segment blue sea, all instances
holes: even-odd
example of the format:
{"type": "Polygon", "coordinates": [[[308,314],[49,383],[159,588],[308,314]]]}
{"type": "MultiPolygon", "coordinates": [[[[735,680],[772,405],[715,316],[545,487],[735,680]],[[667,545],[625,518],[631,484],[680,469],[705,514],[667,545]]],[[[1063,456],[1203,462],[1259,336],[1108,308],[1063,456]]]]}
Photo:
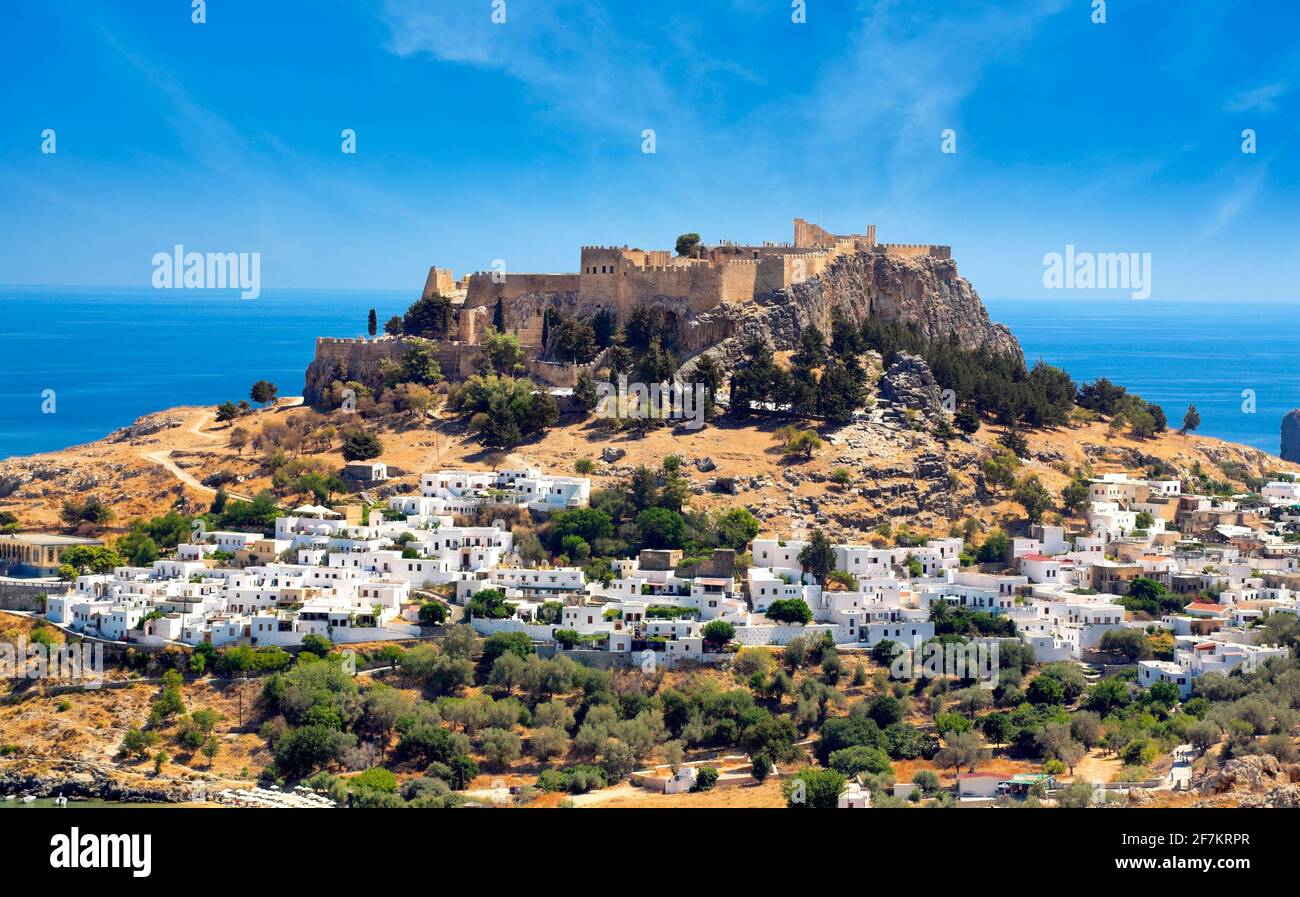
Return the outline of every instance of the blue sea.
{"type": "Polygon", "coordinates": [[[300,395],[317,336],[358,337],[366,332],[368,310],[375,307],[380,327],[387,318],[401,313],[418,294],[418,286],[410,291],[265,290],[255,299],[240,299],[237,291],[163,291],[145,288],[27,287],[0,287],[0,457],[48,451],[96,440],[142,415],[173,406],[247,399],[251,384],[260,378],[275,382],[281,395],[300,395]],[[44,390],[54,390],[54,413],[42,413],[44,390]]]}
{"type": "Polygon", "coordinates": [[[1292,304],[1239,302],[1223,303],[1112,299],[1052,299],[984,300],[993,320],[1006,324],[1019,339],[1030,366],[1038,359],[1067,370],[1078,383],[1104,376],[1164,408],[1172,428],[1180,426],[1188,404],[1195,404],[1201,418],[1200,433],[1278,453],[1281,417],[1300,405],[1300,325],[1292,304]],[[1251,414],[1243,392],[1253,390],[1255,410],[1251,414]]]}
{"type": "MultiPolygon", "coordinates": [[[[380,323],[405,309],[417,291],[264,290],[255,300],[215,291],[178,292],[128,288],[0,287],[0,457],[53,450],[98,439],[144,414],[181,404],[210,404],[245,398],[253,381],[264,378],[276,383],[282,395],[299,395],[317,336],[356,336],[365,332],[367,311],[375,307],[380,323]],[[42,413],[44,390],[54,390],[55,414],[42,413]]],[[[1104,375],[1162,406],[1175,426],[1189,403],[1198,405],[1202,433],[1277,452],[1281,416],[1300,404],[1300,332],[1293,309],[1286,304],[1223,304],[1117,300],[1003,300],[985,300],[992,317],[1013,329],[1031,363],[1039,358],[1068,370],[1080,382],[1104,375]],[[1255,414],[1243,413],[1243,390],[1255,390],[1255,414]]]]}

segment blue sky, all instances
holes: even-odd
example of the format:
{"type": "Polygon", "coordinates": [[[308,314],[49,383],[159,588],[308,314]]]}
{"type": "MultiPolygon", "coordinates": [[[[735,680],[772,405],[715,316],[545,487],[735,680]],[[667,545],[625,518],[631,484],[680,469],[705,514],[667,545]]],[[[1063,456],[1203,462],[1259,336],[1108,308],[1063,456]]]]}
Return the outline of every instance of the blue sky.
{"type": "Polygon", "coordinates": [[[506,24],[491,23],[491,0],[284,3],[252,0],[208,0],[206,25],[191,24],[189,1],[8,3],[0,39],[0,149],[0,283],[148,285],[153,254],[179,242],[199,251],[260,251],[264,287],[419,289],[429,264],[479,271],[501,257],[512,271],[575,271],[584,242],[666,247],[683,231],[736,240],[788,239],[792,214],[845,233],[873,221],[882,240],[950,243],[963,272],[986,297],[1042,296],[1043,254],[1065,249],[1153,253],[1153,299],[1294,300],[1299,280],[1300,46],[1292,39],[1300,14],[1293,3],[1111,1],[1104,26],[1091,23],[1091,0],[905,3],[807,0],[807,23],[792,24],[790,0],[609,0],[506,0],[506,24]],[[1242,129],[1258,131],[1258,153],[1240,152],[1242,129]],[[358,153],[340,152],[342,129],[356,129],[358,153]],[[39,152],[44,128],[57,131],[57,154],[39,152]],[[957,153],[940,153],[941,131],[957,132],[957,153]],[[644,128],[656,130],[657,153],[640,151],[644,128]]]}

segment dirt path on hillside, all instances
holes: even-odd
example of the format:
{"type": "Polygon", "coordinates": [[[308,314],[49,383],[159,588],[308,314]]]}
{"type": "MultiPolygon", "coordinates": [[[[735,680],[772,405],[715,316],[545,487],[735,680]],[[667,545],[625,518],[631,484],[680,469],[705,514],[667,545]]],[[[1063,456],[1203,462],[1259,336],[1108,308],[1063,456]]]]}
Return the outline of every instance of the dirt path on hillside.
{"type": "Polygon", "coordinates": [[[193,420],[187,430],[196,436],[214,440],[218,438],[216,434],[208,433],[203,432],[201,428],[209,421],[215,419],[215,414],[211,412],[202,412],[193,420]]]}
{"type": "MultiPolygon", "coordinates": [[[[158,450],[147,452],[139,452],[139,457],[154,464],[161,466],[186,486],[198,492],[208,496],[216,496],[217,489],[205,485],[192,475],[178,466],[171,458],[172,450],[158,450]]],[[[188,429],[196,435],[208,438],[217,438],[210,434],[206,434],[199,432],[198,428],[202,426],[204,418],[213,417],[209,412],[199,416],[188,429]]],[[[227,491],[228,496],[242,500],[251,501],[251,499],[243,495],[227,491]]]]}
{"type": "MultiPolygon", "coordinates": [[[[217,489],[204,484],[191,474],[179,467],[171,458],[174,450],[168,449],[138,452],[139,457],[162,467],[188,487],[207,496],[215,496],[217,489]]],[[[199,411],[185,427],[185,432],[210,442],[220,442],[223,438],[221,434],[203,431],[203,428],[215,419],[215,413],[211,411],[199,411]]],[[[301,404],[302,397],[289,397],[282,401],[283,407],[294,407],[301,404]]],[[[251,501],[252,497],[227,490],[227,495],[238,500],[251,501]]]]}
{"type": "MultiPolygon", "coordinates": [[[[214,497],[218,489],[204,485],[189,473],[181,469],[170,457],[171,451],[140,452],[140,457],[163,467],[184,484],[194,490],[214,497]]],[[[242,500],[251,500],[244,496],[228,491],[227,493],[230,497],[242,500]]]]}
{"type": "MultiPolygon", "coordinates": [[[[971,516],[990,526],[1021,511],[1005,497],[983,497],[974,489],[983,457],[1000,450],[997,427],[986,426],[970,436],[943,444],[931,435],[861,421],[842,428],[820,428],[826,445],[810,459],[787,459],[781,453],[777,419],[741,424],[724,418],[699,430],[663,427],[641,433],[609,429],[599,420],[569,418],[506,453],[488,449],[445,409],[435,420],[377,422],[393,491],[418,491],[420,471],[462,468],[481,470],[528,466],[565,474],[591,464],[592,489],[625,488],[628,475],[641,464],[656,469],[669,454],[684,458],[683,471],[692,483],[691,510],[712,512],[744,505],[758,516],[762,533],[787,537],[819,525],[834,541],[862,541],[866,520],[906,522],[916,531],[933,535],[950,531],[949,512],[971,516]],[[944,483],[953,505],[916,509],[909,490],[920,488],[921,458],[942,454],[950,472],[944,483]],[[850,484],[840,488],[829,478],[840,467],[849,472],[850,484]],[[607,446],[627,453],[615,462],[598,461],[607,446]]],[[[94,491],[113,501],[123,519],[165,513],[175,499],[174,483],[181,482],[193,497],[209,498],[213,491],[192,484],[224,468],[238,474],[241,491],[254,494],[271,487],[269,469],[229,447],[230,425],[215,422],[214,406],[180,406],[154,413],[180,422],[150,434],[149,442],[104,439],[58,452],[0,461],[0,480],[20,484],[0,500],[0,506],[37,526],[59,526],[61,503],[94,491]],[[183,461],[192,478],[179,475],[167,462],[183,461]],[[146,473],[147,477],[128,483],[124,474],[146,473]]],[[[1184,469],[1201,462],[1256,475],[1286,467],[1277,457],[1212,439],[1168,432],[1148,441],[1111,433],[1103,420],[1025,434],[1031,447],[1024,473],[1035,473],[1054,494],[1069,484],[1067,469],[1092,465],[1099,473],[1125,470],[1135,451],[1184,469]]],[[[299,397],[284,397],[275,406],[255,410],[238,425],[254,430],[269,416],[287,421],[310,412],[299,397]]],[[[338,445],[308,455],[330,466],[345,464],[338,445]]],[[[343,413],[322,413],[337,428],[346,422],[343,413]]]]}
{"type": "Polygon", "coordinates": [[[1123,766],[1122,762],[1117,756],[1111,755],[1107,756],[1097,749],[1085,756],[1075,767],[1073,777],[1075,781],[1082,780],[1094,783],[1109,783],[1123,766]]]}

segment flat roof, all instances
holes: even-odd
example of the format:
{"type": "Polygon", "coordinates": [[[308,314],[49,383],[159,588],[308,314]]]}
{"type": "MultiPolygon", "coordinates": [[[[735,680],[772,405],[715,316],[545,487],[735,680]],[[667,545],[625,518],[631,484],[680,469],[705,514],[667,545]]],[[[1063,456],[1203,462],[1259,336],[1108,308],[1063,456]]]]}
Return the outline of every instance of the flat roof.
{"type": "Polygon", "coordinates": [[[25,544],[42,545],[98,545],[103,544],[101,540],[93,538],[69,536],[55,534],[33,533],[0,534],[0,538],[25,544]]]}

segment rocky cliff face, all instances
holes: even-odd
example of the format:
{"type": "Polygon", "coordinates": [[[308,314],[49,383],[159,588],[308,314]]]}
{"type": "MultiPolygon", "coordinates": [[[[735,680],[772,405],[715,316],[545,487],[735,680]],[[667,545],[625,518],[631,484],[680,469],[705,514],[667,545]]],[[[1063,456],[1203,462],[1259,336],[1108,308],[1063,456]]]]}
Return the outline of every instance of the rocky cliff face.
{"type": "Polygon", "coordinates": [[[315,357],[307,369],[303,391],[305,403],[311,405],[320,404],[332,380],[353,380],[373,386],[381,381],[380,365],[383,360],[401,361],[409,347],[403,339],[385,339],[369,341],[321,339],[317,341],[315,357]]]}
{"type": "Polygon", "coordinates": [[[814,324],[829,336],[832,315],[836,310],[858,323],[874,317],[891,322],[915,322],[926,340],[939,341],[955,336],[962,346],[973,349],[982,347],[1023,359],[1023,352],[1008,327],[992,322],[978,295],[951,259],[932,257],[898,258],[879,249],[843,256],[820,276],[758,298],[754,303],[722,306],[697,317],[687,325],[685,342],[692,350],[705,351],[729,365],[752,336],[761,336],[778,349],[796,349],[801,331],[814,324]],[[723,331],[732,335],[722,340],[723,331]]]}
{"type": "MultiPolygon", "coordinates": [[[[931,256],[902,257],[888,255],[882,247],[841,256],[821,275],[741,304],[724,304],[692,316],[679,301],[665,297],[662,304],[681,321],[679,336],[688,354],[707,352],[729,364],[753,335],[760,336],[779,349],[796,349],[801,331],[814,324],[829,336],[833,314],[839,312],[857,324],[874,317],[889,322],[915,322],[927,341],[942,341],[954,336],[966,349],[985,348],[1024,359],[1021,347],[1006,326],[992,322],[977,293],[950,258],[931,256]]],[[[377,382],[380,359],[399,358],[405,349],[400,339],[372,341],[318,340],[316,355],[305,375],[304,397],[307,404],[318,404],[332,379],[352,379],[367,383],[377,382]]],[[[546,306],[574,310],[577,297],[572,292],[522,295],[507,302],[507,322],[516,324],[535,319],[546,306]]],[[[441,357],[444,371],[450,375],[458,368],[441,357]]]]}
{"type": "Polygon", "coordinates": [[[794,346],[803,327],[813,323],[828,334],[833,310],[837,309],[858,323],[872,316],[887,321],[915,321],[924,337],[931,341],[945,340],[953,335],[966,348],[985,347],[1001,353],[1024,357],[1017,341],[1005,326],[993,323],[974,288],[958,272],[954,261],[935,257],[897,258],[876,250],[841,257],[824,274],[771,295],[765,302],[768,322],[775,342],[794,346]]]}
{"type": "Polygon", "coordinates": [[[1300,462],[1300,409],[1294,409],[1286,414],[1282,419],[1281,428],[1280,457],[1284,460],[1294,462],[1300,462]]]}

